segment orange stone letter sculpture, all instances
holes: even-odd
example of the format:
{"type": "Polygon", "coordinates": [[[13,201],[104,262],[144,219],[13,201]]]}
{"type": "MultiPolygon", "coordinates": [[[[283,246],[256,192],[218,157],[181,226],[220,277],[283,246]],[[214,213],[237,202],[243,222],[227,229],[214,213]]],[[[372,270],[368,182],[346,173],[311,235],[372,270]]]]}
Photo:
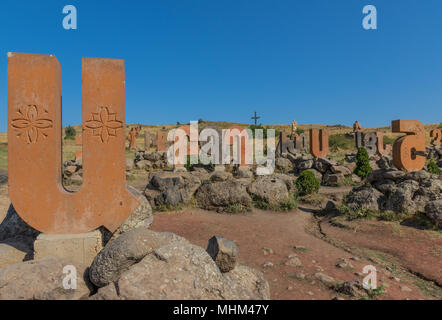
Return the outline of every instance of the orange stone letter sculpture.
{"type": "Polygon", "coordinates": [[[431,143],[432,145],[436,146],[440,146],[441,144],[441,130],[439,129],[432,129],[430,133],[430,137],[432,138],[431,143]]]}
{"type": "Polygon", "coordinates": [[[399,169],[403,169],[410,172],[413,171],[419,171],[424,167],[426,160],[425,152],[426,148],[425,143],[425,132],[423,124],[416,120],[396,120],[392,122],[392,132],[408,133],[406,134],[408,135],[398,138],[393,145],[393,159],[395,166],[399,169]]]}
{"type": "Polygon", "coordinates": [[[82,63],[83,153],[83,185],[77,193],[69,192],[64,189],[61,181],[61,67],[55,56],[14,53],[8,53],[8,120],[9,194],[15,209],[22,219],[39,231],[50,234],[75,234],[88,232],[102,226],[114,232],[141,203],[126,190],[124,142],[125,144],[125,93],[124,60],[83,58],[82,63]]]}
{"type": "Polygon", "coordinates": [[[320,129],[322,130],[310,129],[310,153],[315,157],[325,157],[329,152],[329,132],[326,130],[320,129]]]}

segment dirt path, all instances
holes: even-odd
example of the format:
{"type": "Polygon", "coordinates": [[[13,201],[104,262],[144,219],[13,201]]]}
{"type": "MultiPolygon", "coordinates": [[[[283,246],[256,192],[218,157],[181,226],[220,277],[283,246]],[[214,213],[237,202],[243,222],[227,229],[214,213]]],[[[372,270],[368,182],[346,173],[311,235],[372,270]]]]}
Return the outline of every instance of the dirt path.
{"type": "MultiPolygon", "coordinates": [[[[424,295],[415,283],[404,279],[400,282],[390,279],[393,275],[380,264],[376,263],[370,255],[360,250],[353,250],[359,253],[360,261],[350,260],[355,254],[330,243],[339,241],[322,240],[316,219],[306,209],[288,213],[266,212],[257,210],[244,214],[227,215],[195,209],[188,209],[183,212],[156,214],[153,222],[152,229],[158,231],[169,231],[179,234],[195,244],[205,247],[209,238],[215,235],[222,235],[236,242],[240,250],[239,262],[261,270],[270,284],[272,299],[331,299],[337,295],[335,291],[329,289],[316,279],[315,274],[321,272],[337,279],[346,281],[360,279],[355,273],[361,273],[365,265],[376,265],[378,272],[378,285],[383,285],[387,291],[379,298],[384,299],[424,299],[433,298],[424,295]],[[302,263],[301,267],[285,265],[289,254],[297,254],[302,263]],[[347,259],[353,265],[353,269],[346,268],[342,269],[335,267],[341,258],[347,259]],[[271,248],[275,254],[265,255],[262,248],[271,248]],[[263,268],[264,262],[271,262],[274,266],[270,268],[263,268]],[[304,246],[306,249],[295,249],[294,246],[304,246]]],[[[337,238],[341,237],[336,233],[337,238]]]]}

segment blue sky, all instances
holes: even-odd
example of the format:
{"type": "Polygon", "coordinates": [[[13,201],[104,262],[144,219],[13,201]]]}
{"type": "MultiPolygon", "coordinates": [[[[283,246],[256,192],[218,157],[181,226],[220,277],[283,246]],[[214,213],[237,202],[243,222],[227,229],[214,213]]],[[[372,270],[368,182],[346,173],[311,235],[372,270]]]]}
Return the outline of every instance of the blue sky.
{"type": "Polygon", "coordinates": [[[352,124],[357,119],[364,126],[388,126],[393,119],[416,119],[426,123],[442,122],[442,1],[438,0],[363,0],[205,0],[47,1],[17,1],[2,0],[0,14],[0,131],[6,131],[7,99],[6,53],[11,52],[55,54],[62,65],[63,103],[63,124],[81,124],[81,57],[121,58],[126,61],[126,123],[160,124],[184,122],[197,119],[249,122],[253,112],[257,110],[263,124],[289,124],[294,119],[300,123],[352,124]],[[376,5],[378,13],[378,30],[367,31],[362,28],[362,8],[369,4],[376,5]],[[75,5],[78,11],[78,30],[64,30],[62,8],[69,4],[75,5]]]}

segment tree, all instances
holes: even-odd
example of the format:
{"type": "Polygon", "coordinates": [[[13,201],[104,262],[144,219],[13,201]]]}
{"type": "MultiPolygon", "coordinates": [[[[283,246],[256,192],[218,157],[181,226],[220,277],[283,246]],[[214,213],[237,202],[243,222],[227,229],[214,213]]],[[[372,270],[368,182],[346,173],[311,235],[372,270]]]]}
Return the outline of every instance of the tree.
{"type": "Polygon", "coordinates": [[[65,129],[65,139],[71,139],[71,140],[75,139],[76,133],[75,127],[74,129],[73,127],[69,125],[65,129]]]}
{"type": "Polygon", "coordinates": [[[360,147],[362,148],[359,148],[356,157],[356,167],[354,171],[355,174],[361,178],[364,179],[372,172],[372,168],[370,166],[369,160],[369,156],[367,151],[364,147],[360,147]]]}

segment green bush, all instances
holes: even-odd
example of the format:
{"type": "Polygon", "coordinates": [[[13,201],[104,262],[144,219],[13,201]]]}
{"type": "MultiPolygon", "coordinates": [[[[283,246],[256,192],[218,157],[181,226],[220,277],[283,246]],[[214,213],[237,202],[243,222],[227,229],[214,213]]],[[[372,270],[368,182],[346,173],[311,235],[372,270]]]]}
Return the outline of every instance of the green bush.
{"type": "Polygon", "coordinates": [[[360,147],[362,148],[359,148],[356,157],[356,167],[354,171],[355,174],[361,178],[364,179],[372,172],[372,168],[370,167],[369,160],[369,156],[367,151],[364,147],[360,147]]]}
{"type": "Polygon", "coordinates": [[[441,174],[441,170],[438,167],[436,163],[433,159],[430,159],[427,165],[427,170],[429,173],[436,174],[441,174]]]}
{"type": "Polygon", "coordinates": [[[65,129],[65,139],[71,139],[71,140],[75,139],[76,134],[76,130],[71,126],[67,126],[65,129]]]}
{"type": "Polygon", "coordinates": [[[312,172],[308,171],[303,171],[299,176],[297,180],[296,181],[296,185],[300,195],[304,195],[316,193],[318,192],[320,187],[320,183],[316,178],[312,172]]]}

